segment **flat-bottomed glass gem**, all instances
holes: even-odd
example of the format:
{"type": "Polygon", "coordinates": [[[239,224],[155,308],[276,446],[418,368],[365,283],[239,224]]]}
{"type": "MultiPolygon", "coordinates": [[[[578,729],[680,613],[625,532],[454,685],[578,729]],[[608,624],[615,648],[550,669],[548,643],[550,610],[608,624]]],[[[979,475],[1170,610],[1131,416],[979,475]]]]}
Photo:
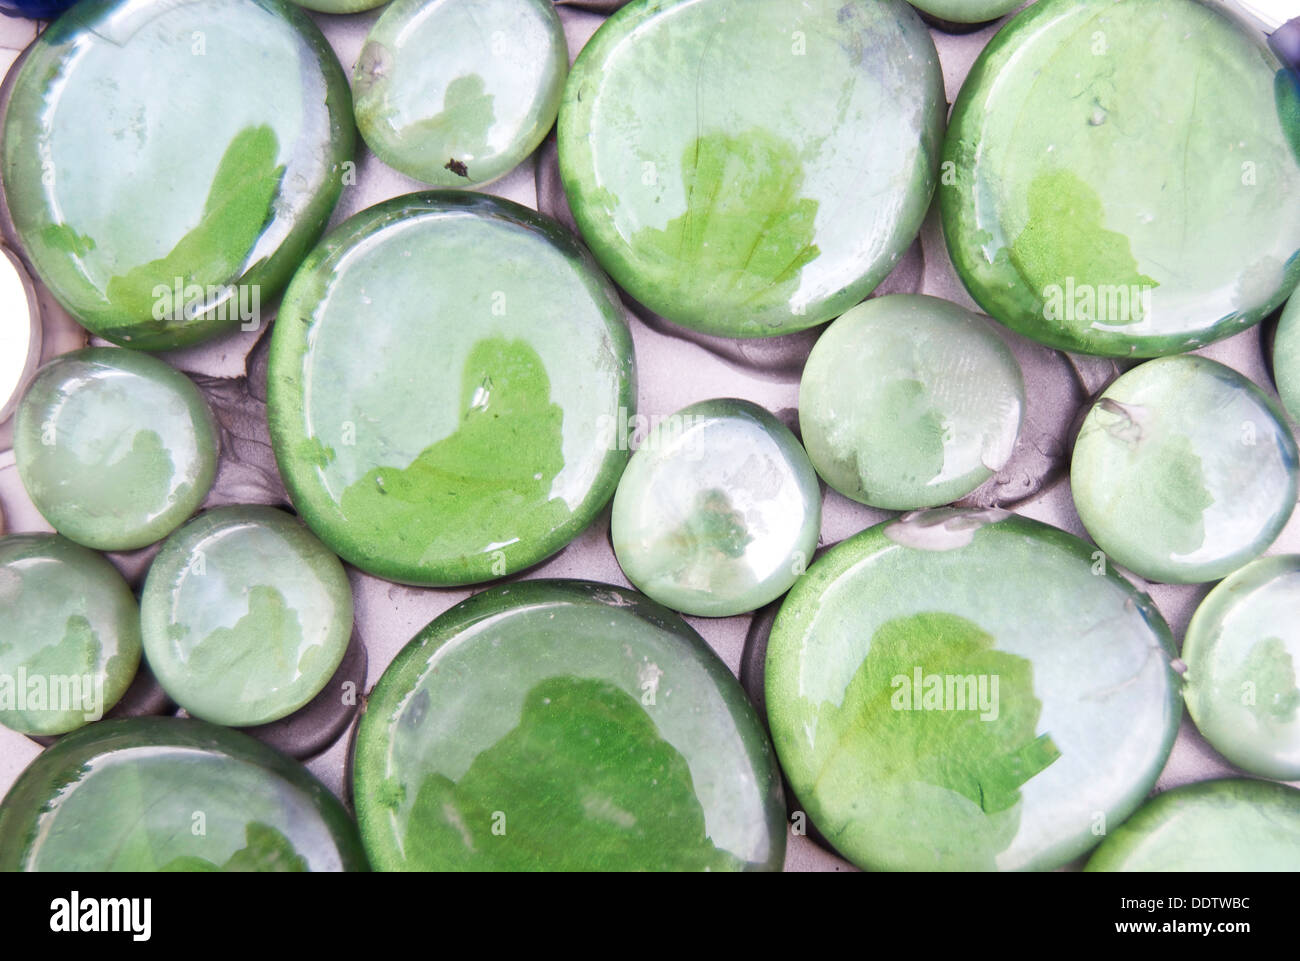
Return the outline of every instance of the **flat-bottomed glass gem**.
{"type": "Polygon", "coordinates": [[[1115,562],[1149,580],[1172,583],[1197,583],[1220,579],[1263,552],[1276,539],[1294,510],[1297,494],[1297,448],[1275,402],[1239,373],[1214,361],[1191,355],[1152,360],[1126,372],[1105,390],[1084,419],[1071,460],[1071,489],[1080,520],[1097,544],[1115,562]]]}
{"type": "Polygon", "coordinates": [[[1272,356],[1274,379],[1281,401],[1293,420],[1300,421],[1300,296],[1293,296],[1283,310],[1274,339],[1272,356]]]}
{"type": "Polygon", "coordinates": [[[398,655],[369,696],[358,732],[353,760],[354,796],[363,842],[376,870],[780,870],[786,837],[780,777],[761,722],[728,669],[697,633],[674,614],[634,592],[580,581],[527,581],[479,593],[433,621],[398,655]]]}
{"type": "Polygon", "coordinates": [[[820,558],[786,596],[771,632],[765,667],[766,706],[773,740],[793,792],[815,826],[840,852],[863,868],[874,870],[1046,870],[1065,864],[1097,843],[1097,824],[1117,824],[1136,808],[1154,784],[1173,743],[1182,714],[1170,632],[1154,607],[1113,569],[1097,569],[1090,544],[1055,528],[997,510],[966,512],[942,509],[883,523],[841,543],[820,558]]]}
{"type": "Polygon", "coordinates": [[[762,337],[789,333],[828,321],[865,297],[893,268],[918,232],[934,188],[946,100],[934,42],[914,10],[900,0],[635,0],[610,17],[582,51],[566,84],[557,130],[561,176],[577,225],[602,265],[632,297],[656,313],[688,328],[728,337],[762,337]]]}
{"type": "Polygon", "coordinates": [[[939,189],[944,231],[955,268],[976,301],[994,318],[1049,346],[1091,354],[1148,357],[1184,351],[1222,338],[1258,322],[1282,303],[1300,279],[1300,95],[1300,80],[1254,35],[1213,4],[1177,0],[1039,0],[1012,19],[981,52],[954,105],[942,159],[954,180],[939,189]]]}
{"type": "Polygon", "coordinates": [[[33,268],[68,312],[94,333],[122,345],[154,350],[183,346],[236,328],[253,329],[327,222],[341,190],[355,135],[346,80],[333,52],[305,13],[285,0],[85,0],[39,35],[19,69],[5,115],[0,168],[10,212],[33,268]]]}

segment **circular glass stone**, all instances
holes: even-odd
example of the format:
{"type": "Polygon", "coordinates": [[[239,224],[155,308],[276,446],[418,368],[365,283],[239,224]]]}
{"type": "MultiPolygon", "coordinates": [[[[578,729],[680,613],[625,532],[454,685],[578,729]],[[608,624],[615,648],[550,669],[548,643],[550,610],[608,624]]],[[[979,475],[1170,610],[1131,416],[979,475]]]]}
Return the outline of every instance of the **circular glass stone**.
{"type": "Polygon", "coordinates": [[[1273,345],[1272,358],[1274,379],[1282,403],[1293,420],[1300,421],[1300,296],[1293,296],[1284,308],[1277,329],[1273,345]]]}
{"type": "Polygon", "coordinates": [[[513,169],[535,150],[554,124],[568,67],[568,54],[563,25],[549,0],[394,0],[370,30],[352,76],[356,118],[361,135],[374,152],[390,166],[425,183],[448,187],[476,185],[492,181],[513,169]]]}
{"type": "Polygon", "coordinates": [[[140,602],[144,653],[161,686],[189,714],[221,725],[244,726],[262,724],[287,716],[309,702],[324,687],[342,660],[353,628],[353,598],[342,564],[298,520],[275,508],[246,506],[216,509],[199,516],[168,539],[150,569],[140,602]]]}
{"type": "Polygon", "coordinates": [[[1230,575],[1210,592],[1191,619],[1181,653],[1188,667],[1183,697],[1200,732],[1230,762],[1251,773],[1281,780],[1300,780],[1300,682],[1296,676],[1300,657],[1300,555],[1258,559],[1230,575]]]}
{"type": "Polygon", "coordinates": [[[354,136],[347,85],[335,56],[308,16],[285,0],[86,0],[39,35],[19,69],[5,115],[1,170],[11,216],[36,272],[66,309],[89,330],[116,343],[152,350],[179,347],[240,326],[251,330],[324,227],[342,188],[343,163],[351,156],[354,136]]]}
{"type": "Polygon", "coordinates": [[[296,508],[317,534],[346,560],[369,573],[407,583],[442,586],[479,582],[519,571],[558,551],[587,526],[612,495],[628,454],[615,432],[635,405],[633,345],[617,295],[583,248],[559,225],[508,201],[474,193],[436,192],[395,198],[346,220],[307,260],[286,293],[272,337],[268,413],[276,457],[296,508]]]}
{"type": "Polygon", "coordinates": [[[925,13],[948,22],[964,24],[976,24],[994,20],[1010,12],[1020,6],[1023,0],[910,0],[912,6],[925,13]]]}
{"type": "Polygon", "coordinates": [[[700,616],[728,616],[755,610],[786,592],[811,561],[819,537],[821,497],[816,473],[795,436],[768,411],[744,400],[720,399],[693,404],[657,423],[631,458],[614,497],[610,535],[619,563],[629,580],[651,598],[677,611],[700,616]]]}
{"type": "Polygon", "coordinates": [[[1075,445],[1071,467],[1071,488],[1079,517],[1096,544],[1116,562],[1149,580],[1171,583],[1198,583],[1219,579],[1261,554],[1281,532],[1295,507],[1297,495],[1297,448],[1275,402],[1242,375],[1216,362],[1197,356],[1178,356],[1148,362],[1130,370],[1108,387],[1086,415],[1075,445]]]}
{"type": "Polygon", "coordinates": [[[564,188],[577,223],[601,264],[632,297],[659,315],[690,328],[726,337],[773,337],[826,322],[862,299],[888,275],[918,232],[933,190],[946,101],[934,42],[914,11],[901,0],[844,3],[840,0],[634,0],[608,20],[580,53],[566,86],[558,126],[559,162],[564,188]]]}
{"type": "Polygon", "coordinates": [[[1087,871],[1179,872],[1300,871],[1300,790],[1260,780],[1226,779],[1188,785],[1161,793],[1128,820],[1114,829],[1085,866],[1087,871]]]}
{"type": "Polygon", "coordinates": [[[0,806],[0,870],[6,871],[267,872],[368,870],[355,827],[339,801],[303,767],[241,733],[194,720],[169,718],[135,718],[102,722],[63,739],[38,756],[17,780],[0,806]]]}
{"type": "Polygon", "coordinates": [[[0,537],[0,607],[6,624],[0,644],[0,724],[25,734],[57,736],[99,719],[122,698],[137,673],[141,651],[139,608],[130,589],[116,569],[103,557],[53,534],[18,534],[0,537]]]}
{"type": "Polygon", "coordinates": [[[7,249],[0,247],[0,423],[8,419],[23,387],[34,372],[41,356],[42,330],[39,307],[31,281],[18,259],[7,249]]]}
{"type": "Polygon", "coordinates": [[[1259,40],[1214,6],[1182,0],[1045,0],[1022,11],[982,50],[954,105],[943,156],[956,181],[939,190],[943,224],[954,266],[976,301],[995,319],[1050,346],[1093,354],[1148,357],[1181,351],[1217,340],[1264,319],[1300,281],[1300,217],[1300,83],[1259,40]]]}
{"type": "Polygon", "coordinates": [[[763,726],[732,675],[699,635],[674,614],[634,592],[579,581],[529,581],[483,591],[434,620],[398,655],[369,696],[354,746],[354,796],[363,842],[377,870],[780,870],[786,837],[780,778],[763,726]]]}
{"type": "Polygon", "coordinates": [[[905,510],[946,505],[970,493],[1001,469],[1012,455],[1026,405],[1022,371],[1012,353],[984,318],[939,298],[917,295],[892,295],[869,300],[841,316],[820,337],[809,356],[800,384],[799,411],[801,432],[811,460],[826,483],[849,498],[882,509],[905,510]]]}
{"type": "Polygon", "coordinates": [[[292,0],[299,5],[307,9],[329,14],[351,14],[373,9],[383,5],[388,0],[292,0]]]}
{"type": "Polygon", "coordinates": [[[1137,807],[1155,782],[1172,745],[1182,715],[1170,631],[1149,601],[1113,570],[1096,567],[1090,545],[1060,530],[1000,511],[966,512],[938,509],[878,525],[834,547],[814,564],[787,595],[771,632],[765,668],[766,706],[773,739],[793,792],[817,828],[849,859],[870,870],[981,870],[1048,869],[1067,863],[1095,844],[1097,818],[1117,824],[1137,807]]]}
{"type": "Polygon", "coordinates": [[[219,434],[211,409],[191,380],[164,362],[141,352],[115,348],[88,348],[58,357],[41,369],[20,402],[15,423],[15,459],[22,482],[36,507],[53,527],[72,541],[101,550],[129,550],[152,544],[169,534],[200,506],[212,486],[217,467],[219,434]]]}

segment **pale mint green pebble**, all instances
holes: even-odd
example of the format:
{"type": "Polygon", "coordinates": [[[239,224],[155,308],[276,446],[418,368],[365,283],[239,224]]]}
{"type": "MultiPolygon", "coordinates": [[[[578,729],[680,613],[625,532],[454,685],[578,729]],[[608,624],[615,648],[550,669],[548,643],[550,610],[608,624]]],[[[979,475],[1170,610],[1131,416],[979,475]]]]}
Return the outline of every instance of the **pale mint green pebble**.
{"type": "Polygon", "coordinates": [[[1283,310],[1275,336],[1272,356],[1274,379],[1282,404],[1293,420],[1300,420],[1300,296],[1293,296],[1283,310]]]}
{"type": "Polygon", "coordinates": [[[910,0],[912,6],[918,10],[934,17],[954,23],[969,24],[976,24],[994,20],[1007,14],[1019,7],[1024,0],[910,0]]]}

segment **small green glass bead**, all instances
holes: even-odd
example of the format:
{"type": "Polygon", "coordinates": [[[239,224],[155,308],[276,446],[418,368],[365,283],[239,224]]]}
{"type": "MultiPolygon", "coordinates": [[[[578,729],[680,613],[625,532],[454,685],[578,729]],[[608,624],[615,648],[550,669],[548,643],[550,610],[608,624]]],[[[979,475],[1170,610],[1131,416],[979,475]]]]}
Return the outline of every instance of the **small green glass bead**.
{"type": "Polygon", "coordinates": [[[1009,13],[1022,4],[1023,0],[910,0],[912,6],[923,12],[952,23],[976,24],[994,20],[1009,13]]]}

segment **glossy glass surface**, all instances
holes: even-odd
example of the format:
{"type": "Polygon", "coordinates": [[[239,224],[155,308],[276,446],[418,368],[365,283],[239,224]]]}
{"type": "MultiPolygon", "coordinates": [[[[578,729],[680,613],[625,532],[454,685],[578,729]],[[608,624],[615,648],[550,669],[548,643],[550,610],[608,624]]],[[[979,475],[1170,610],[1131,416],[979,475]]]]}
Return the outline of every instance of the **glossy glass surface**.
{"type": "Polygon", "coordinates": [[[1293,296],[1286,305],[1280,318],[1273,344],[1272,360],[1275,384],[1284,407],[1293,420],[1300,421],[1300,297],[1293,296]]]}
{"type": "Polygon", "coordinates": [[[1020,6],[1022,0],[910,0],[912,6],[935,17],[954,23],[973,24],[994,20],[1010,12],[1020,6]]]}

